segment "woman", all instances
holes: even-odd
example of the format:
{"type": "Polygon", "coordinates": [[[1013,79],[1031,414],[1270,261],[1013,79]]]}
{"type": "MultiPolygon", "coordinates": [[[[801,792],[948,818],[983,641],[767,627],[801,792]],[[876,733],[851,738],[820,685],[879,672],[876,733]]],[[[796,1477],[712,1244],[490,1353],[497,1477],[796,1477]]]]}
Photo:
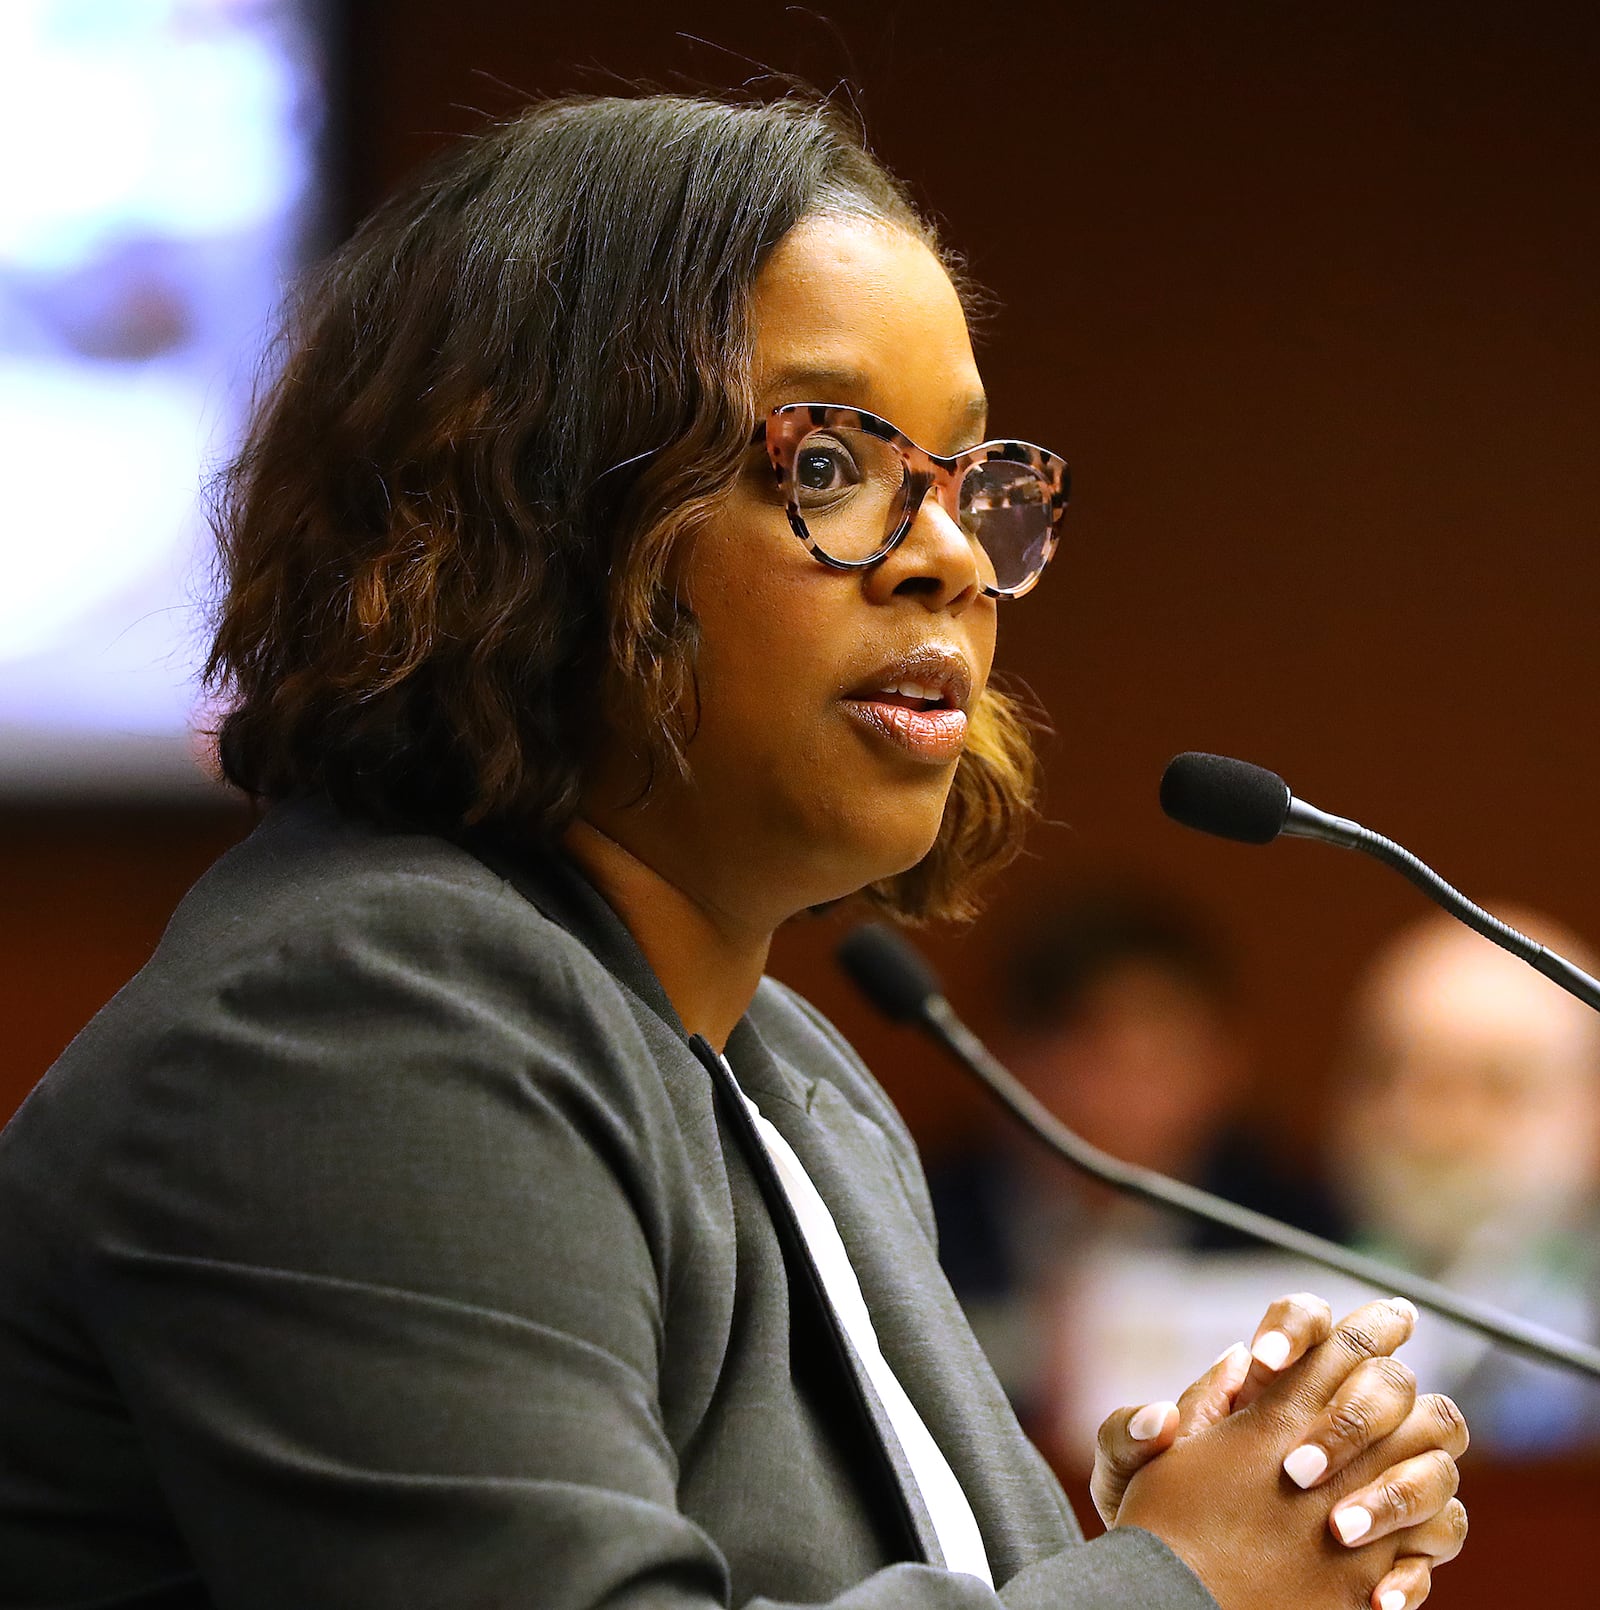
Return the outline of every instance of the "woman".
{"type": "Polygon", "coordinates": [[[794,914],[859,892],[906,918],[956,913],[1021,832],[1031,769],[1020,722],[988,684],[998,602],[1038,580],[1066,492],[1060,460],[1021,444],[982,447],[985,407],[955,276],[905,197],[826,108],[659,99],[546,105],[452,155],[376,216],[302,297],[285,363],[234,473],[221,521],[226,584],[209,672],[227,697],[219,751],[231,779],[271,805],[259,829],[188,895],[151,963],[82,1034],[7,1131],[0,1155],[0,1555],[13,1575],[0,1604],[273,1607],[696,1605],[982,1606],[1007,1605],[1414,1605],[1459,1541],[1459,1418],[1389,1360],[1415,1315],[1380,1303],[1334,1331],[1314,1300],[1286,1300],[1182,1398],[1108,1421],[1095,1490],[1113,1531],[1090,1546],[1009,1412],[936,1268],[922,1175],[898,1117],[829,1024],[761,973],[772,932],[794,914]]]}

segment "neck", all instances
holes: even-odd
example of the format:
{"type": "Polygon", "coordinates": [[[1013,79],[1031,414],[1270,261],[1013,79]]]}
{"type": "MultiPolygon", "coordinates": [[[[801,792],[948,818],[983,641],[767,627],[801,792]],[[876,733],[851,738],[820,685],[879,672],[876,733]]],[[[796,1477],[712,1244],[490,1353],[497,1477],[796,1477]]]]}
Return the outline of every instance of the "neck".
{"type": "Polygon", "coordinates": [[[765,968],[771,937],[770,930],[744,927],[708,907],[589,822],[577,818],[567,830],[563,844],[630,931],[689,1033],[702,1035],[720,1054],[731,1032],[748,1007],[765,968]]]}

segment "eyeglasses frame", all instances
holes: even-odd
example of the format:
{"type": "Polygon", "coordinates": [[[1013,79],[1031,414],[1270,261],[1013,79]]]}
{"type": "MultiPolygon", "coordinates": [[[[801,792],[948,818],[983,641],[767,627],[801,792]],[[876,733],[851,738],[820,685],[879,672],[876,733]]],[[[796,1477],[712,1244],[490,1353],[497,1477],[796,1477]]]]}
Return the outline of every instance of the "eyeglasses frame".
{"type": "Polygon", "coordinates": [[[863,570],[881,561],[906,538],[931,489],[939,488],[941,504],[959,524],[959,487],[967,472],[980,464],[997,460],[1024,464],[1040,475],[1050,490],[1050,524],[1040,565],[1025,581],[1013,588],[981,585],[986,596],[1009,599],[1022,597],[1036,585],[1055,552],[1071,485],[1069,466],[1060,456],[1029,443],[1011,440],[989,440],[950,456],[935,454],[919,446],[890,422],[867,411],[835,404],[801,402],[777,405],[752,433],[751,445],[765,445],[792,530],[819,562],[838,571],[863,570]],[[898,526],[876,552],[861,560],[840,560],[821,549],[806,526],[794,487],[793,468],[800,445],[813,431],[831,426],[862,430],[894,448],[905,466],[905,511],[898,526]]]}

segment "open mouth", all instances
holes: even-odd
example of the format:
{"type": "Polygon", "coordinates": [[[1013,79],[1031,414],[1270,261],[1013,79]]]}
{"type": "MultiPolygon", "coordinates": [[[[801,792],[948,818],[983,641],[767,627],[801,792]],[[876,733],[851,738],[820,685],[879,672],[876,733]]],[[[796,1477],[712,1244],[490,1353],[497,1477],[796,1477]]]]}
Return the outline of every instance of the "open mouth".
{"type": "Polygon", "coordinates": [[[959,758],[967,735],[966,705],[971,689],[971,674],[964,658],[952,651],[924,651],[880,670],[844,697],[844,707],[861,728],[916,761],[938,766],[959,758]]]}
{"type": "Polygon", "coordinates": [[[951,695],[941,687],[915,682],[901,682],[874,691],[864,696],[874,702],[919,712],[938,709],[955,709],[956,705],[951,695]]]}

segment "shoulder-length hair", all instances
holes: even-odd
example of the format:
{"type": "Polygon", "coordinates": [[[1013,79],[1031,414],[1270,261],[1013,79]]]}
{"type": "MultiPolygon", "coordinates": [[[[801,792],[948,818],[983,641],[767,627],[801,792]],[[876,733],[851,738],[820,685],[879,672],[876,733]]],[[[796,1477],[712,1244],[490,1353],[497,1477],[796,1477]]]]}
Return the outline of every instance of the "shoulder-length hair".
{"type": "MultiPolygon", "coordinates": [[[[836,211],[882,219],[937,247],[931,228],[836,107],[798,98],[749,105],[664,96],[551,101],[454,148],[376,213],[295,295],[278,346],[280,366],[214,499],[220,593],[205,680],[225,711],[215,736],[225,777],[258,799],[319,790],[348,812],[448,833],[479,825],[553,841],[577,812],[594,733],[620,721],[654,768],[685,768],[692,723],[696,622],[671,587],[669,560],[731,489],[755,424],[747,311],[753,283],[772,249],[803,218],[836,211]]],[[[976,704],[937,844],[920,864],[867,893],[903,919],[969,914],[974,881],[1015,853],[1032,807],[1035,764],[1016,706],[991,690],[976,704]]]]}

